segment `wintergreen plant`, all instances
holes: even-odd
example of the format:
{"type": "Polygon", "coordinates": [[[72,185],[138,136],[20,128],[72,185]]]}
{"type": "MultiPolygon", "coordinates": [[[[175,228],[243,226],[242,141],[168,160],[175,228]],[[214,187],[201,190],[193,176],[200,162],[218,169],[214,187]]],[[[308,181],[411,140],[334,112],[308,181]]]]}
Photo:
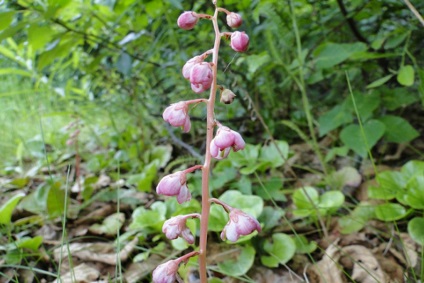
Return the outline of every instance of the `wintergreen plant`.
{"type": "Polygon", "coordinates": [[[206,264],[206,250],[209,214],[211,202],[221,205],[228,214],[229,220],[221,234],[221,238],[234,242],[238,240],[240,236],[248,235],[255,231],[261,232],[261,227],[259,223],[254,217],[215,198],[210,198],[209,183],[209,178],[211,171],[211,158],[220,160],[229,156],[231,150],[236,151],[245,149],[245,142],[239,133],[223,125],[215,119],[214,110],[216,95],[219,89],[221,96],[221,102],[228,104],[232,102],[235,96],[232,91],[217,84],[218,57],[221,38],[230,39],[230,47],[237,52],[243,52],[247,50],[249,43],[249,36],[244,32],[221,32],[218,23],[218,16],[221,11],[226,14],[227,25],[235,29],[243,23],[240,15],[218,6],[217,1],[212,0],[215,10],[214,15],[201,14],[191,11],[187,11],[180,15],[177,22],[179,27],[186,30],[193,29],[200,19],[210,20],[214,26],[215,36],[213,48],[188,60],[181,70],[185,79],[189,80],[193,91],[200,94],[209,90],[209,99],[202,98],[175,103],[166,108],[163,114],[163,119],[174,127],[182,127],[184,132],[190,131],[191,125],[189,114],[190,105],[204,103],[207,109],[207,126],[205,160],[203,165],[196,165],[185,170],[165,176],[159,183],[156,190],[158,194],[169,196],[176,196],[179,204],[191,200],[191,193],[187,186],[187,175],[197,170],[202,170],[202,213],[193,213],[186,215],[175,216],[164,223],[162,230],[169,239],[184,238],[190,245],[196,240],[186,225],[187,218],[200,218],[200,239],[198,249],[178,258],[159,265],[153,272],[153,282],[157,283],[181,281],[178,274],[178,267],[181,262],[187,262],[190,257],[198,256],[199,262],[200,281],[203,283],[207,282],[206,264]],[[211,62],[205,61],[209,56],[213,56],[211,62]],[[216,127],[215,137],[213,134],[216,127]]]}

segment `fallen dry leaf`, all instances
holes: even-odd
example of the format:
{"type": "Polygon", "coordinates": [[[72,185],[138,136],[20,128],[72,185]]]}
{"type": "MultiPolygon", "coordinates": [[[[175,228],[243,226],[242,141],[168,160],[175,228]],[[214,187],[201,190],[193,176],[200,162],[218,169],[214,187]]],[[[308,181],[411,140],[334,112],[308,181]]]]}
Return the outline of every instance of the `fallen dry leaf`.
{"type": "Polygon", "coordinates": [[[252,274],[251,278],[252,278],[254,282],[261,283],[282,283],[280,282],[289,283],[299,283],[304,282],[302,278],[301,280],[298,275],[291,272],[285,270],[281,272],[279,272],[276,270],[269,269],[262,267],[258,267],[260,268],[254,268],[250,273],[252,274]]]}
{"type": "Polygon", "coordinates": [[[361,245],[351,245],[343,247],[338,246],[338,239],[327,248],[323,257],[319,262],[312,266],[308,273],[311,276],[311,270],[314,276],[310,278],[310,282],[331,283],[339,283],[346,282],[345,274],[351,269],[351,273],[349,279],[354,280],[358,283],[364,283],[387,282],[387,276],[385,273],[376,257],[371,250],[361,245]]]}
{"type": "Polygon", "coordinates": [[[100,275],[100,272],[94,268],[84,263],[82,263],[74,268],[73,270],[68,272],[60,277],[60,280],[58,279],[53,282],[55,283],[59,282],[62,283],[81,283],[92,282],[97,279],[100,275]]]}
{"type": "MultiPolygon", "coordinates": [[[[66,246],[62,246],[54,250],[54,257],[57,262],[61,255],[61,248],[62,250],[62,258],[66,258],[68,255],[68,249],[73,257],[77,257],[83,260],[101,262],[111,265],[117,265],[117,255],[115,250],[115,246],[111,243],[71,243],[68,248],[66,246]]],[[[127,243],[119,253],[119,261],[126,261],[138,242],[138,238],[134,238],[131,242],[127,243]]]]}
{"type": "Polygon", "coordinates": [[[351,277],[357,282],[366,283],[385,282],[385,276],[381,267],[379,263],[372,252],[364,246],[358,245],[345,246],[347,247],[342,248],[343,253],[346,253],[354,261],[353,265],[353,269],[351,277]]]}
{"type": "Polygon", "coordinates": [[[318,276],[319,280],[318,282],[327,283],[340,283],[344,282],[341,275],[341,269],[339,266],[338,262],[340,258],[340,247],[338,246],[336,241],[327,248],[323,257],[318,263],[312,266],[312,271],[318,276]]]}

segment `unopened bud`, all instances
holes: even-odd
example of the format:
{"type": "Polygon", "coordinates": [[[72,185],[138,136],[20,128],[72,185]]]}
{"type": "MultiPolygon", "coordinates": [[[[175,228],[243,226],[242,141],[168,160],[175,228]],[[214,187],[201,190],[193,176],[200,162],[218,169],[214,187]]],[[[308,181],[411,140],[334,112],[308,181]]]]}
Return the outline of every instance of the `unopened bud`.
{"type": "Polygon", "coordinates": [[[249,39],[248,35],[244,32],[235,31],[237,32],[233,32],[231,36],[231,47],[234,51],[239,52],[245,52],[248,48],[249,43],[249,39]]]}
{"type": "Polygon", "coordinates": [[[185,30],[189,30],[194,28],[197,23],[198,19],[197,15],[195,12],[191,11],[186,11],[180,15],[177,21],[178,26],[183,29],[185,30]]]}
{"type": "Polygon", "coordinates": [[[221,92],[221,96],[220,101],[221,102],[225,104],[231,104],[233,101],[236,95],[230,90],[229,89],[225,89],[221,92]]]}
{"type": "Polygon", "coordinates": [[[240,15],[236,13],[231,12],[231,13],[227,15],[226,19],[228,26],[233,27],[231,28],[236,28],[240,27],[242,23],[242,19],[240,15]]]}

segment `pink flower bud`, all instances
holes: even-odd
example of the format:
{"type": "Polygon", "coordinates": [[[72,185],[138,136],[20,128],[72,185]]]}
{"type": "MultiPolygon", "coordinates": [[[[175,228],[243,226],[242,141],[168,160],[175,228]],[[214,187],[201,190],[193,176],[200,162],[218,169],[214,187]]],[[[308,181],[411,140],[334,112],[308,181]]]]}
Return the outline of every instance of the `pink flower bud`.
{"type": "Polygon", "coordinates": [[[156,191],[159,194],[169,196],[177,196],[177,200],[180,204],[187,201],[191,200],[191,194],[187,187],[186,180],[186,173],[183,171],[179,171],[172,174],[163,177],[157,186],[156,191]]]}
{"type": "Polygon", "coordinates": [[[183,29],[185,30],[189,30],[194,28],[197,23],[198,19],[197,15],[195,12],[191,11],[186,11],[180,15],[177,21],[178,26],[183,29]]]}
{"type": "Polygon", "coordinates": [[[163,119],[171,125],[175,127],[183,127],[183,131],[185,132],[189,132],[191,127],[190,116],[189,118],[188,111],[188,104],[185,102],[177,102],[179,103],[172,104],[168,107],[167,107],[163,113],[163,119]]]}
{"type": "Polygon", "coordinates": [[[193,66],[199,63],[203,62],[202,57],[200,56],[196,56],[187,61],[183,67],[182,72],[185,79],[190,79],[190,73],[193,66]]]}
{"type": "Polygon", "coordinates": [[[239,133],[232,130],[224,126],[220,126],[218,129],[214,139],[211,141],[210,150],[212,157],[218,159],[222,159],[227,157],[231,148],[235,151],[235,152],[239,150],[244,149],[245,143],[243,139],[239,133]]]}
{"type": "Polygon", "coordinates": [[[248,48],[249,43],[249,39],[248,35],[243,32],[235,31],[237,32],[233,32],[231,36],[231,47],[234,51],[239,52],[245,52],[248,48]]]}
{"type": "Polygon", "coordinates": [[[213,80],[213,75],[212,68],[209,63],[205,62],[195,64],[192,68],[190,72],[190,77],[191,87],[194,92],[199,93],[200,93],[210,88],[213,80]]]}
{"type": "Polygon", "coordinates": [[[177,273],[179,265],[179,262],[176,260],[171,260],[169,261],[164,263],[156,267],[152,274],[152,279],[153,283],[174,283],[177,279],[178,274],[177,273]]]}
{"type": "Polygon", "coordinates": [[[227,239],[230,241],[234,242],[238,240],[240,236],[247,235],[251,234],[255,230],[259,232],[261,231],[261,227],[259,223],[255,218],[248,214],[238,209],[232,208],[229,214],[229,220],[223,230],[221,234],[221,239],[223,240],[227,239]]]}
{"type": "Polygon", "coordinates": [[[229,26],[233,28],[238,28],[242,23],[242,19],[240,15],[236,13],[232,12],[226,16],[226,20],[228,25],[229,26]]]}
{"type": "Polygon", "coordinates": [[[172,240],[177,238],[180,237],[184,238],[189,244],[193,244],[195,239],[189,228],[186,226],[186,222],[188,218],[192,218],[194,216],[192,215],[183,215],[181,216],[177,216],[173,217],[166,221],[165,222],[162,228],[162,232],[166,235],[167,238],[172,240]]]}

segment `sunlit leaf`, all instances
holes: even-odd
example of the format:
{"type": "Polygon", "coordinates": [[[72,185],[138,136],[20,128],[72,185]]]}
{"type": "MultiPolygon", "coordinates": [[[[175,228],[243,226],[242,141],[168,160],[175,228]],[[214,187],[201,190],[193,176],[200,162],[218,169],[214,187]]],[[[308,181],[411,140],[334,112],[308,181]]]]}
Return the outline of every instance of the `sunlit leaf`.
{"type": "Polygon", "coordinates": [[[400,68],[400,69],[397,76],[397,79],[400,84],[406,86],[412,86],[414,83],[414,68],[410,65],[405,65],[400,68]]]}
{"type": "Polygon", "coordinates": [[[11,198],[5,203],[0,207],[0,224],[10,225],[11,221],[12,213],[15,208],[19,202],[25,195],[24,193],[18,193],[11,198]]]}
{"type": "Polygon", "coordinates": [[[402,205],[395,203],[387,203],[385,204],[381,204],[376,207],[375,211],[377,219],[384,221],[395,221],[401,219],[406,216],[407,211],[406,210],[402,205]]]}
{"type": "Polygon", "coordinates": [[[261,261],[265,266],[270,267],[278,267],[279,264],[284,264],[288,262],[294,255],[296,250],[296,244],[291,237],[285,234],[280,233],[272,234],[272,241],[266,241],[264,245],[264,249],[270,256],[261,256],[261,261]]]}

